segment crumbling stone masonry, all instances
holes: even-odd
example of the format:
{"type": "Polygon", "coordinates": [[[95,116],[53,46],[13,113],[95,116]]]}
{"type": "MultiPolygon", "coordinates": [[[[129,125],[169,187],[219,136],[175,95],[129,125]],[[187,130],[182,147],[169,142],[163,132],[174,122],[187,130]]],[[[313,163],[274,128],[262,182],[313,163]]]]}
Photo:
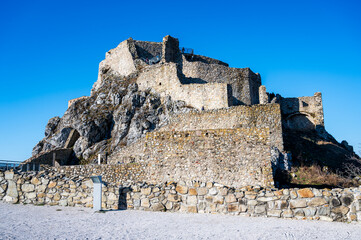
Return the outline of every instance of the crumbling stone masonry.
{"type": "MultiPolygon", "coordinates": [[[[346,222],[361,222],[361,193],[359,188],[337,189],[322,189],[308,188],[300,189],[296,188],[282,189],[262,188],[258,186],[248,186],[237,188],[231,187],[214,182],[187,181],[171,182],[159,182],[155,184],[149,184],[145,182],[129,180],[136,176],[132,175],[128,180],[122,180],[116,184],[109,182],[105,182],[103,188],[102,209],[131,209],[151,211],[183,212],[188,213],[216,213],[249,216],[260,216],[293,219],[301,219],[346,222]]],[[[103,167],[88,165],[79,167],[62,167],[37,173],[31,172],[19,174],[9,171],[0,173],[0,200],[13,203],[92,207],[93,199],[93,184],[89,177],[94,174],[105,176],[106,181],[110,179],[108,168],[119,169],[119,165],[103,167]]],[[[119,176],[125,176],[118,172],[112,172],[119,176]]]]}
{"type": "Polygon", "coordinates": [[[124,41],[106,54],[106,58],[100,63],[99,68],[98,80],[93,87],[93,91],[97,90],[104,79],[104,73],[111,71],[122,76],[127,76],[137,75],[137,82],[141,90],[146,90],[148,87],[154,89],[164,97],[168,95],[175,100],[181,100],[198,109],[215,109],[244,104],[250,105],[259,103],[258,89],[261,84],[260,75],[254,73],[248,68],[241,69],[233,68],[229,68],[228,65],[220,61],[199,55],[191,56],[181,53],[178,40],[169,36],[165,36],[162,43],[158,43],[141,41],[135,41],[131,38],[124,41]],[[148,59],[160,55],[162,57],[159,63],[152,65],[147,64],[148,59]]]}
{"type": "Polygon", "coordinates": [[[54,151],[65,153],[63,159],[57,160],[59,165],[70,164],[69,157],[73,148],[79,158],[99,154],[103,156],[108,155],[108,163],[118,164],[129,163],[147,163],[145,173],[148,182],[179,181],[216,181],[225,185],[240,187],[246,185],[257,184],[263,186],[274,186],[273,177],[277,169],[284,169],[280,165],[289,167],[290,155],[284,152],[284,131],[290,129],[305,131],[324,127],[322,99],[319,92],[312,97],[284,98],[267,93],[266,87],[261,85],[261,76],[247,68],[230,68],[226,63],[207,57],[181,51],[178,39],[166,35],[161,42],[138,41],[129,38],[107,53],[105,58],[99,65],[98,81],[94,83],[91,96],[70,100],[66,119],[55,118],[51,121],[46,142],[54,143],[55,150],[48,143],[45,148],[39,143],[34,151],[38,153],[38,148],[51,149],[47,152],[43,151],[27,161],[44,164],[51,164],[54,151]],[[163,113],[169,111],[166,102],[170,99],[183,104],[188,110],[169,115],[163,113]],[[86,128],[78,119],[76,124],[72,124],[73,114],[81,114],[88,120],[86,128]],[[147,96],[155,95],[149,99],[149,108],[145,111],[137,112],[144,103],[147,96]],[[125,144],[123,139],[126,135],[131,136],[125,144]],[[60,121],[63,129],[55,129],[60,121]],[[120,87],[122,82],[129,81],[128,85],[120,87]],[[129,125],[127,124],[131,118],[137,118],[129,125]]]}
{"type": "Polygon", "coordinates": [[[223,184],[238,187],[255,184],[263,186],[274,186],[271,151],[272,147],[283,150],[282,130],[279,104],[269,104],[267,105],[240,106],[224,109],[198,112],[196,111],[174,116],[169,124],[157,131],[147,133],[146,138],[133,144],[112,155],[109,159],[110,163],[144,162],[148,164],[147,171],[148,181],[152,182],[167,181],[189,181],[193,180],[206,181],[216,181],[223,184]]]}

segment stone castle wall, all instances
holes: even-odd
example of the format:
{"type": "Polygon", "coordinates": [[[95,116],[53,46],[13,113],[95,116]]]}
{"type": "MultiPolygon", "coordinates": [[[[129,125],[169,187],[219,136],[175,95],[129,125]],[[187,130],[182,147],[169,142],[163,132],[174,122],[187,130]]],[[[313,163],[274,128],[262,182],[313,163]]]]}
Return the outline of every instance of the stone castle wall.
{"type": "MultiPolygon", "coordinates": [[[[120,185],[108,182],[103,185],[102,204],[102,209],[131,209],[151,211],[160,211],[194,213],[216,213],[249,216],[256,216],[283,218],[347,222],[361,222],[361,193],[360,188],[339,189],[323,189],[307,188],[277,189],[254,187],[246,187],[236,188],[227,186],[214,182],[189,181],[185,182],[160,182],[156,184],[148,184],[144,182],[137,182],[129,181],[120,185]]],[[[62,173],[50,171],[46,172],[17,174],[12,172],[0,172],[0,200],[7,202],[28,204],[93,207],[93,184],[88,175],[74,175],[70,172],[62,173]]],[[[80,167],[94,169],[90,165],[80,167]]]]}
{"type": "Polygon", "coordinates": [[[318,126],[324,127],[324,117],[323,110],[322,97],[321,93],[317,92],[313,96],[309,97],[287,98],[281,98],[281,111],[284,119],[285,127],[292,129],[308,130],[306,128],[314,128],[318,126]]]}
{"type": "Polygon", "coordinates": [[[140,58],[144,58],[144,59],[148,58],[148,60],[154,57],[158,56],[162,56],[162,43],[155,42],[151,42],[141,41],[134,40],[134,42],[138,57],[140,58]]]}
{"type": "Polygon", "coordinates": [[[265,105],[237,106],[224,109],[220,109],[200,112],[196,111],[180,114],[176,114],[172,115],[169,124],[159,129],[158,131],[182,131],[195,130],[218,129],[251,128],[268,128],[269,130],[271,146],[277,147],[281,151],[283,151],[283,144],[282,127],[280,107],[279,104],[269,104],[265,105]]]}
{"type": "Polygon", "coordinates": [[[182,65],[182,70],[181,70],[185,77],[185,81],[192,82],[203,82],[204,84],[217,82],[220,83],[225,83],[230,85],[232,89],[233,100],[229,105],[250,105],[259,103],[258,96],[258,89],[261,84],[261,80],[259,75],[255,74],[248,68],[230,68],[227,66],[219,64],[211,64],[200,61],[187,61],[183,55],[182,65]]]}
{"type": "Polygon", "coordinates": [[[153,132],[147,133],[146,139],[133,144],[130,148],[126,148],[114,155],[109,160],[110,163],[141,163],[144,167],[144,180],[148,182],[153,183],[168,181],[189,181],[193,180],[208,181],[216,181],[226,185],[241,186],[255,184],[263,186],[273,186],[272,166],[271,161],[269,135],[269,129],[255,128],[239,129],[220,129],[208,130],[160,132],[153,132]]]}
{"type": "Polygon", "coordinates": [[[145,138],[111,155],[109,159],[109,163],[143,163],[147,165],[145,169],[145,179],[152,182],[202,180],[200,181],[216,181],[225,185],[240,186],[255,184],[263,186],[273,186],[271,150],[274,146],[283,152],[283,145],[280,109],[278,104],[266,104],[268,105],[239,106],[225,109],[206,111],[196,111],[172,116],[170,123],[157,131],[147,133],[145,138]]]}
{"type": "Polygon", "coordinates": [[[122,76],[128,76],[136,72],[136,65],[134,61],[134,57],[135,57],[137,53],[135,45],[132,39],[129,39],[122,42],[115,48],[108,51],[104,60],[100,62],[99,66],[98,77],[97,81],[93,84],[92,92],[96,91],[101,85],[105,73],[111,70],[115,74],[122,76]]]}
{"type": "Polygon", "coordinates": [[[167,95],[171,96],[173,100],[181,100],[194,107],[200,109],[207,109],[224,108],[229,106],[229,99],[227,87],[227,84],[222,83],[200,84],[182,84],[179,78],[178,69],[177,65],[174,63],[167,63],[160,66],[156,65],[144,68],[138,77],[137,82],[140,90],[144,91],[149,88],[153,89],[164,97],[167,95]]]}
{"type": "Polygon", "coordinates": [[[261,84],[261,80],[259,75],[254,73],[248,68],[239,69],[235,68],[229,68],[227,64],[217,60],[197,55],[182,54],[179,48],[179,44],[178,39],[166,36],[161,43],[138,41],[131,39],[126,40],[121,43],[115,48],[107,52],[106,57],[99,65],[98,81],[93,86],[92,92],[96,91],[101,85],[108,71],[116,75],[123,77],[127,77],[131,76],[137,79],[137,83],[141,85],[142,90],[152,88],[163,95],[169,95],[175,100],[180,100],[184,101],[191,106],[200,109],[216,109],[228,107],[234,105],[250,105],[259,103],[258,88],[261,84]],[[147,65],[146,59],[162,55],[161,61],[153,65],[147,65]]]}

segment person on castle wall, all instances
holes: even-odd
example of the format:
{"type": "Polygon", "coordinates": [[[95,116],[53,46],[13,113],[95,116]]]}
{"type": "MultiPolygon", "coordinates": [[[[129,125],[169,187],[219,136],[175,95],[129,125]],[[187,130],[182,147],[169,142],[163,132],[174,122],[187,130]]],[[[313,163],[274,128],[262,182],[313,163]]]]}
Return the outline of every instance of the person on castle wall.
{"type": "Polygon", "coordinates": [[[185,48],[183,47],[182,49],[182,53],[184,53],[185,52],[185,48]]]}

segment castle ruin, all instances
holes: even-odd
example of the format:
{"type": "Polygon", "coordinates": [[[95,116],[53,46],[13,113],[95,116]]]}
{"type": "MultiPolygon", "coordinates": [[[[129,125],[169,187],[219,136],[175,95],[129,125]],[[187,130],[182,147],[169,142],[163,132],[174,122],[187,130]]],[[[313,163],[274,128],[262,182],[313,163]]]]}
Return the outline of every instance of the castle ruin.
{"type": "Polygon", "coordinates": [[[131,209],[153,211],[232,214],[236,215],[355,222],[361,222],[361,192],[359,187],[330,189],[310,188],[303,185],[292,188],[291,182],[284,181],[283,177],[290,177],[291,164],[310,163],[314,155],[319,165],[339,170],[343,164],[359,159],[347,142],[338,143],[324,128],[323,106],[321,92],[308,97],[287,98],[268,92],[262,84],[260,75],[252,72],[249,68],[230,68],[227,64],[215,59],[194,54],[194,51],[179,47],[178,39],[166,35],[162,42],[149,42],[127,39],[106,54],[106,58],[100,63],[98,79],[94,84],[90,95],[70,100],[64,116],[51,118],[45,128],[45,136],[33,149],[33,156],[22,164],[23,171],[0,171],[0,200],[13,203],[40,204],[93,207],[93,184],[89,177],[101,174],[104,185],[102,192],[102,209],[131,209]]]}
{"type": "MultiPolygon", "coordinates": [[[[114,75],[119,81],[128,81],[133,92],[137,91],[158,94],[163,104],[167,99],[181,103],[191,110],[180,113],[170,113],[165,124],[146,128],[141,124],[151,125],[147,119],[139,124],[144,134],[119,148],[120,141],[116,141],[116,123],[107,123],[109,134],[94,141],[88,137],[86,148],[107,154],[107,164],[119,164],[140,163],[145,164],[143,180],[156,182],[161,181],[185,181],[190,180],[215,181],[234,186],[256,185],[267,186],[274,186],[274,177],[277,170],[290,170],[290,154],[285,152],[284,141],[284,130],[324,132],[324,119],[321,92],[309,97],[287,98],[268,93],[261,82],[261,76],[247,68],[231,68],[224,62],[187,51],[179,47],[178,39],[166,35],[161,42],[151,42],[134,40],[130,38],[122,42],[115,48],[107,52],[105,58],[99,65],[98,79],[94,84],[90,97],[83,97],[69,101],[69,108],[67,112],[77,108],[78,104],[90,105],[87,101],[95,98],[93,108],[99,109],[104,103],[111,102],[112,109],[117,107],[124,99],[113,100],[120,94],[103,90],[106,84],[113,84],[114,75]],[[104,139],[110,139],[112,150],[107,147],[98,148],[94,146],[104,139]],[[91,140],[95,145],[91,147],[91,140]]],[[[60,146],[68,153],[68,148],[75,148],[80,140],[84,141],[86,131],[79,129],[68,116],[68,121],[60,120],[60,124],[53,127],[52,132],[61,131],[60,126],[68,132],[75,131],[76,140],[73,134],[63,135],[63,141],[73,143],[60,146]]],[[[45,140],[38,148],[37,154],[27,161],[51,164],[51,159],[44,155],[55,150],[48,144],[50,140],[45,140]]],[[[62,165],[66,165],[67,159],[56,160],[62,165]]],[[[128,128],[126,134],[133,131],[128,128]]],[[[140,107],[134,107],[134,111],[140,107]]]]}

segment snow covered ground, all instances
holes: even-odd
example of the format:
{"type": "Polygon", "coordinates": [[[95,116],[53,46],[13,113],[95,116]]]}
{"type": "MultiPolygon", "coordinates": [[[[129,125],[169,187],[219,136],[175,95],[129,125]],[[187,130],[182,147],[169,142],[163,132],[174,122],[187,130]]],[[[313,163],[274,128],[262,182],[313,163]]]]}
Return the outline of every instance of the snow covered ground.
{"type": "Polygon", "coordinates": [[[247,239],[325,239],[329,240],[336,239],[361,239],[361,224],[334,223],[317,221],[290,220],[271,218],[251,218],[238,216],[201,214],[190,214],[151,212],[129,210],[123,211],[110,211],[103,213],[94,213],[91,209],[70,207],[22,205],[18,204],[14,205],[0,202],[0,239],[120,239],[247,239]]]}

